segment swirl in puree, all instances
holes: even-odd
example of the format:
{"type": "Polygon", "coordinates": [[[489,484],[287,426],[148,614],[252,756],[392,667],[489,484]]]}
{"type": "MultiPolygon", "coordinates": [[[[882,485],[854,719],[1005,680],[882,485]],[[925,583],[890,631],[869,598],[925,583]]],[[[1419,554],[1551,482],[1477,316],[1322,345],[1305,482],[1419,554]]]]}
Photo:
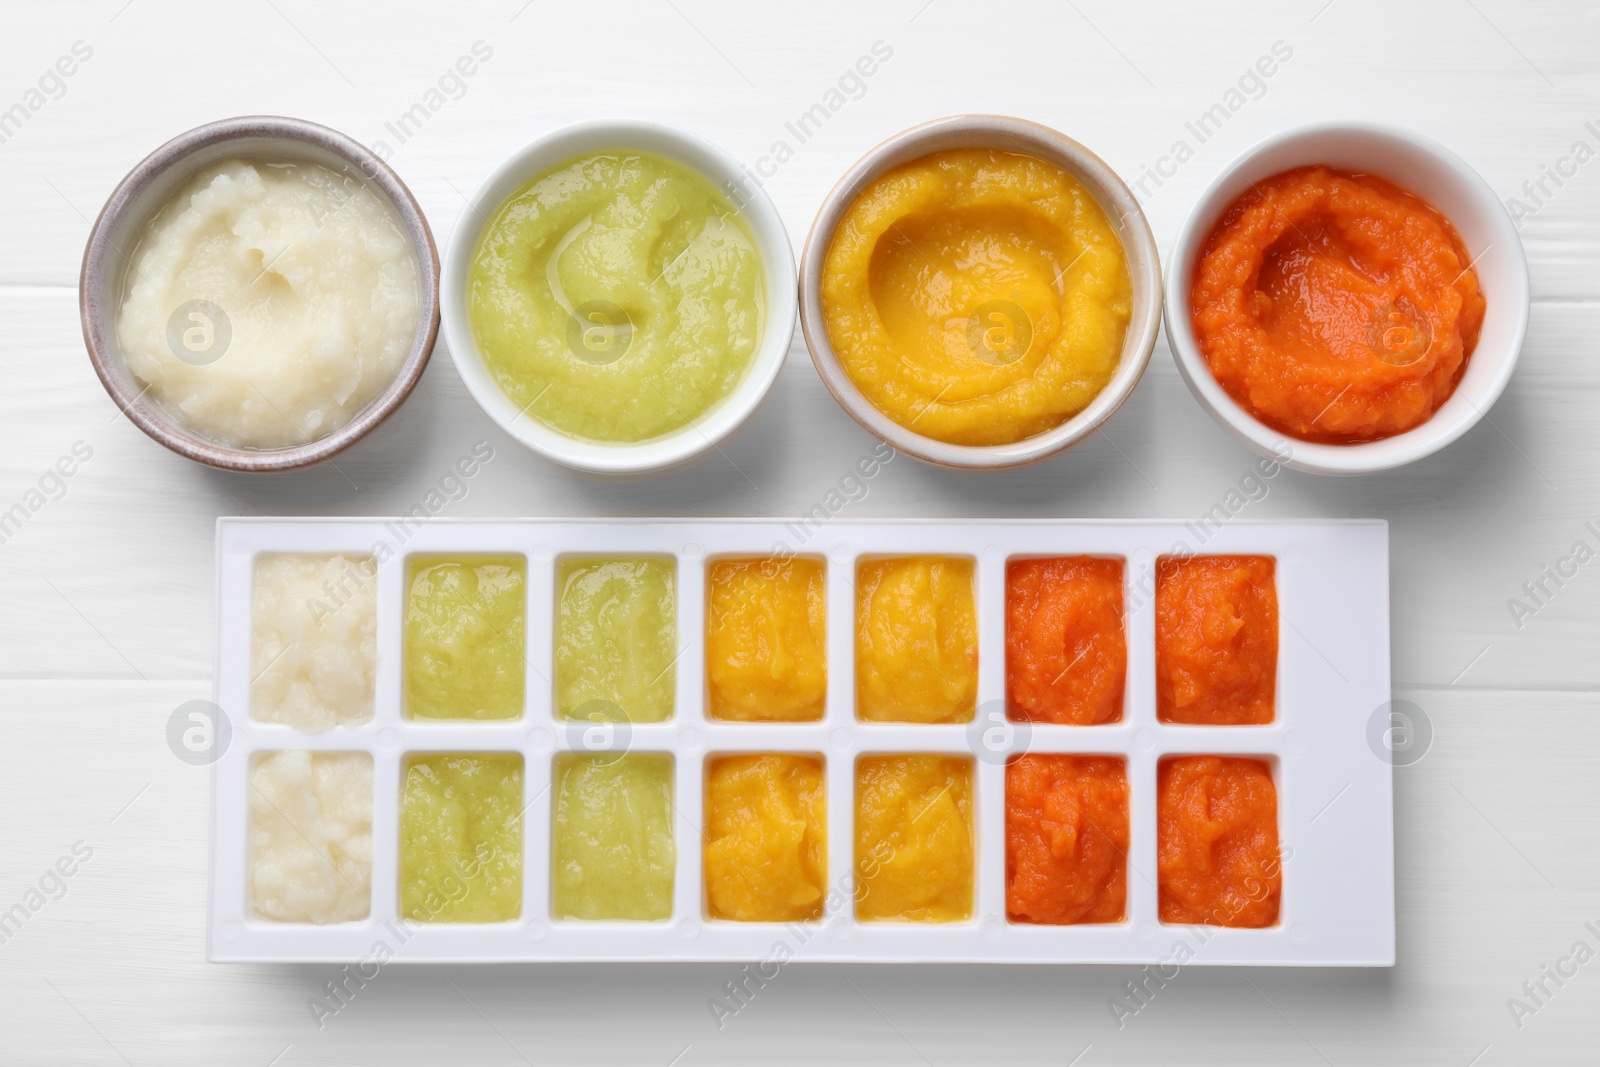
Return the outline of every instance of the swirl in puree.
{"type": "Polygon", "coordinates": [[[890,170],[867,185],[841,219],[824,262],[820,300],[828,336],[843,368],[868,401],[896,423],[941,442],[977,446],[1009,444],[1049,431],[1079,412],[1110,382],[1119,362],[1131,311],[1131,287],[1125,254],[1110,220],[1084,186],[1061,168],[1032,156],[981,148],[939,151],[890,170]]]}

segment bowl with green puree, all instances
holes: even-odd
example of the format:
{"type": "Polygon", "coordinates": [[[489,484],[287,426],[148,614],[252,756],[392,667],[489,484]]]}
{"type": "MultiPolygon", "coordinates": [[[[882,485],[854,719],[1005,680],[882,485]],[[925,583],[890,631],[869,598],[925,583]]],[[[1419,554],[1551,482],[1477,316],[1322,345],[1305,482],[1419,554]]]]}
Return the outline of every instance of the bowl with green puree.
{"type": "Polygon", "coordinates": [[[583,123],[550,133],[512,156],[478,189],[452,238],[442,272],[443,324],[454,361],[472,396],[505,431],[540,454],[577,470],[602,474],[660,473],[702,458],[747,420],[765,399],[794,333],[796,275],[787,233],[771,201],[734,160],[698,136],[645,120],[583,123]]]}

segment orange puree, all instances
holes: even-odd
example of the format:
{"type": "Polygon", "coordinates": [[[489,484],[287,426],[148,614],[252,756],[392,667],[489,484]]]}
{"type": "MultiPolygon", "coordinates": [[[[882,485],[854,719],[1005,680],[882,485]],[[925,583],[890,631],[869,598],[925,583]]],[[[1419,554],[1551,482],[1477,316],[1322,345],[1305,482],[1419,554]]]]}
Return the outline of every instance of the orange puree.
{"type": "Polygon", "coordinates": [[[976,699],[978,656],[972,560],[958,557],[913,556],[870,560],[857,565],[856,693],[858,718],[868,721],[931,723],[966,722],[972,720],[976,699]]]}
{"type": "Polygon", "coordinates": [[[1119,362],[1132,307],[1129,273],[1115,227],[1083,184],[1060,167],[1032,156],[983,148],[954,148],[909,161],[870,181],[841,217],[820,272],[820,304],[828,336],[843,369],[871,404],[895,422],[942,442],[979,446],[1016,442],[1055,428],[1083,409],[1111,381],[1119,362]]]}
{"type": "Polygon", "coordinates": [[[1448,220],[1422,199],[1380,178],[1317,166],[1291,170],[1256,184],[1231,205],[1207,239],[1190,290],[1192,318],[1199,347],[1222,388],[1260,420],[1288,435],[1311,441],[1341,443],[1371,441],[1408,431],[1426,421],[1452,395],[1478,338],[1486,306],[1468,251],[1448,220]]]}
{"type": "Polygon", "coordinates": [[[772,558],[716,561],[709,566],[706,656],[710,716],[715,719],[748,721],[810,721],[823,717],[826,690],[825,593],[824,565],[821,560],[772,558]]]}
{"type": "Polygon", "coordinates": [[[1163,761],[1158,768],[1157,797],[1159,905],[1162,922],[1262,928],[1277,922],[1282,885],[1275,788],[1268,765],[1262,760],[1188,755],[1163,761]]]}
{"type": "Polygon", "coordinates": [[[1274,559],[1255,556],[1213,556],[1183,558],[1165,557],[1158,561],[1156,595],[1156,670],[1158,718],[1163,722],[1210,725],[1264,724],[1273,721],[1278,643],[1278,616],[1274,559]]]}
{"type": "Polygon", "coordinates": [[[751,922],[812,921],[822,916],[826,877],[826,821],[823,764],[819,758],[786,754],[724,756],[712,761],[707,772],[705,875],[708,911],[712,918],[751,922]]]}
{"type": "Polygon", "coordinates": [[[1123,624],[1123,562],[1118,559],[1070,557],[1013,561],[1007,567],[1007,688],[1009,712],[1013,719],[1075,725],[1091,725],[1121,720],[1126,669],[1126,648],[1123,624]]]}
{"type": "Polygon", "coordinates": [[[1127,851],[1129,846],[1128,784],[1123,762],[1115,758],[1029,754],[1008,764],[1005,783],[1007,911],[1013,921],[1046,924],[1103,923],[1120,921],[1125,915],[1127,851]]]}
{"type": "Polygon", "coordinates": [[[856,853],[856,916],[864,921],[958,922],[970,918],[972,912],[975,858],[972,795],[972,764],[968,759],[929,754],[862,757],[857,764],[856,853]]]}

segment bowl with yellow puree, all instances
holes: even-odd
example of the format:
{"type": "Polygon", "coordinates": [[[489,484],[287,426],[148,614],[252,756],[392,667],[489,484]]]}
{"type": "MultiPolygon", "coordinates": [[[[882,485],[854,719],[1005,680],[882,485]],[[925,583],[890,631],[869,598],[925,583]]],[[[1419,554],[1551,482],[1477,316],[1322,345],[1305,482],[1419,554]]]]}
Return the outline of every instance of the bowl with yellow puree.
{"type": "Polygon", "coordinates": [[[451,240],[442,271],[443,327],[458,370],[475,399],[502,428],[535,451],[573,468],[601,475],[667,471],[704,456],[755,412],[774,380],[794,334],[793,252],[776,208],[735,161],[699,137],[647,121],[582,123],[544,136],[507,160],[477,192],[451,240]]]}
{"type": "Polygon", "coordinates": [[[1127,400],[1147,364],[1160,326],[1160,265],[1150,228],[1131,191],[1104,162],[1079,143],[1046,126],[1005,116],[968,115],[941,119],[909,129],[880,144],[850,169],[827,197],[807,239],[801,265],[801,320],[810,354],[824,382],[849,415],[897,449],[936,465],[968,469],[1010,468],[1044,459],[1086,438],[1127,400]]]}

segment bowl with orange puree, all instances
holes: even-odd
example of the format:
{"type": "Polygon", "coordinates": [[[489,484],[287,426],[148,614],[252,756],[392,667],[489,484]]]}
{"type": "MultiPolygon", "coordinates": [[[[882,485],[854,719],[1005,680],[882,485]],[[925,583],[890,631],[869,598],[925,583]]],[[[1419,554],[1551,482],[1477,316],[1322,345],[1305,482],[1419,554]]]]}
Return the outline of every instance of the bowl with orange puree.
{"type": "Polygon", "coordinates": [[[1525,258],[1512,221],[1492,189],[1461,159],[1428,139],[1381,127],[1341,125],[1303,129],[1263,142],[1232,166],[1208,188],[1180,234],[1167,279],[1167,329],[1175,359],[1191,390],[1217,422],[1256,451],[1298,469],[1333,475],[1390,469],[1432,453],[1462,435],[1500,395],[1511,375],[1525,331],[1529,299],[1525,258]]]}
{"type": "Polygon", "coordinates": [[[852,418],[899,450],[938,465],[968,469],[1011,468],[1050,456],[1081,440],[1112,415],[1132,391],[1147,364],[1160,322],[1160,271],[1151,231],[1131,192],[1105,163],[1072,139],[1032,122],[996,116],[958,116],[911,128],[873,149],[844,176],[823,204],[805,245],[801,271],[801,319],[808,347],[824,383],[852,418]]]}

